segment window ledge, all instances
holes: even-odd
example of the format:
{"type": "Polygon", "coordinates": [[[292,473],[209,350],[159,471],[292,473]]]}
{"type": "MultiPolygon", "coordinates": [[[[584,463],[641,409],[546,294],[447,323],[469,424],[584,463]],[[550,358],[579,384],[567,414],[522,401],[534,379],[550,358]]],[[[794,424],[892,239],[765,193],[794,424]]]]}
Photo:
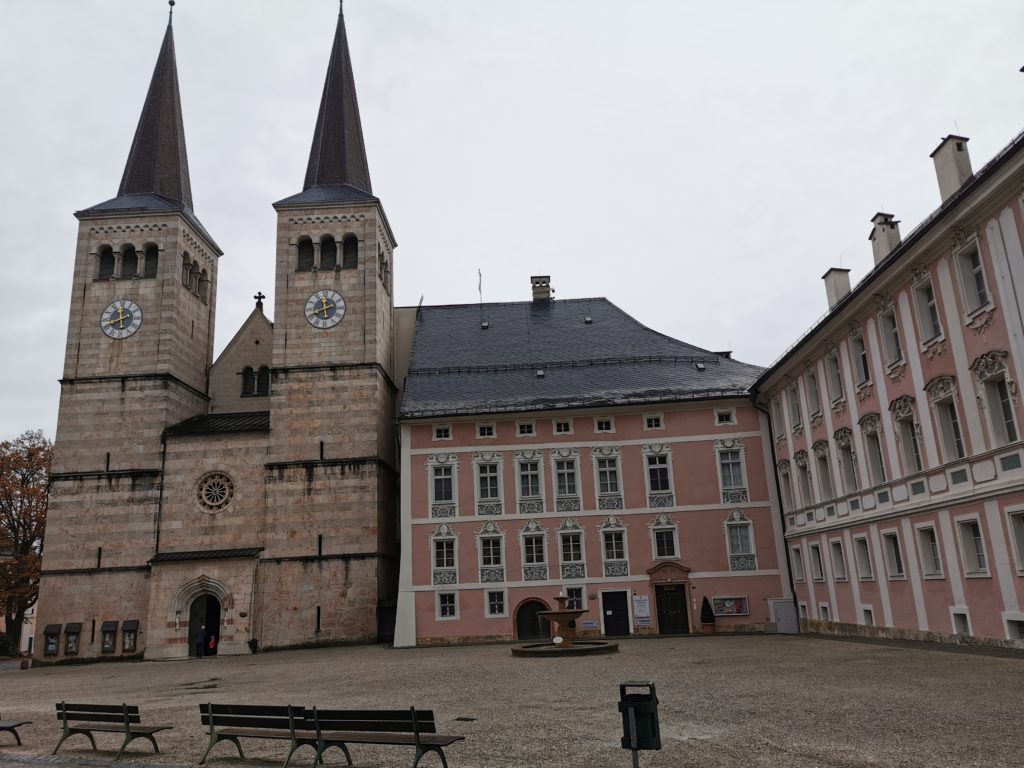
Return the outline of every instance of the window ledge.
{"type": "Polygon", "coordinates": [[[889,581],[906,581],[907,579],[906,573],[901,575],[889,575],[888,578],[889,581]]]}
{"type": "Polygon", "coordinates": [[[991,300],[983,305],[981,305],[969,311],[965,314],[965,318],[968,322],[971,320],[988,311],[994,311],[996,308],[995,304],[991,300]]]}
{"type": "Polygon", "coordinates": [[[976,572],[969,572],[965,573],[965,578],[972,579],[991,578],[991,573],[988,571],[980,571],[976,572]]]}
{"type": "Polygon", "coordinates": [[[864,582],[871,582],[875,581],[875,577],[873,575],[871,576],[862,576],[858,577],[858,580],[864,582]]]}

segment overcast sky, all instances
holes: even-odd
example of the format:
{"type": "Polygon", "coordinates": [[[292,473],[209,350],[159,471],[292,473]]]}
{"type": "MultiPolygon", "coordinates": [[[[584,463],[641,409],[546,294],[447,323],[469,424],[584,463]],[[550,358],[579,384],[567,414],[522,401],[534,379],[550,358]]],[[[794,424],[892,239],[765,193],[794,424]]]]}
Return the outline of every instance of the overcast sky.
{"type": "MultiPolygon", "coordinates": [[[[347,0],[345,10],[373,185],[396,233],[395,283],[397,304],[476,302],[479,268],[485,301],[527,300],[531,274],[550,274],[558,298],[605,296],[648,326],[691,343],[766,366],[827,309],[821,275],[832,265],[847,266],[858,281],[870,268],[869,219],[879,209],[896,214],[905,235],[940,203],[930,153],[946,133],[966,134],[976,170],[1024,128],[1024,52],[1020,45],[1024,6],[1019,0],[735,1],[613,0],[347,0]]],[[[77,226],[71,213],[115,196],[166,23],[165,0],[0,0],[0,185],[2,340],[0,440],[35,427],[54,437],[77,226]]],[[[195,212],[225,252],[220,264],[215,352],[219,353],[251,309],[254,292],[274,293],[275,200],[300,192],[336,19],[337,0],[177,0],[175,38],[195,212]]]]}

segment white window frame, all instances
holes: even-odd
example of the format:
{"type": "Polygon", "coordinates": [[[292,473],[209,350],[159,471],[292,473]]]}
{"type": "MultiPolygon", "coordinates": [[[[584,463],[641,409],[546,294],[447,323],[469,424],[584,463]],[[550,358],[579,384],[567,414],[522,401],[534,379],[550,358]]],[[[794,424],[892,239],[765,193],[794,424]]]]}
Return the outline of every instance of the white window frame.
{"type": "Polygon", "coordinates": [[[477,439],[496,439],[497,435],[497,431],[495,422],[478,422],[476,425],[476,435],[477,439]],[[490,430],[490,434],[483,434],[483,432],[488,429],[490,430]]]}
{"type": "Polygon", "coordinates": [[[954,252],[954,260],[957,269],[965,312],[965,323],[979,313],[994,306],[994,298],[986,272],[985,263],[980,244],[977,238],[973,239],[954,252]],[[971,263],[975,254],[977,258],[977,266],[971,263]],[[978,282],[979,275],[981,279],[981,285],[979,289],[978,282]]]}
{"type": "Polygon", "coordinates": [[[805,583],[806,579],[806,571],[804,565],[801,545],[795,545],[791,547],[790,557],[790,561],[793,573],[793,580],[797,583],[805,583]]]}
{"type": "Polygon", "coordinates": [[[629,576],[629,545],[627,528],[617,516],[610,516],[601,523],[598,530],[600,541],[602,564],[602,575],[606,578],[625,578],[629,576]],[[606,537],[609,533],[621,535],[622,557],[608,557],[606,537]],[[624,563],[626,572],[619,574],[608,574],[608,564],[624,563]]]}
{"type": "Polygon", "coordinates": [[[828,603],[824,602],[820,602],[818,608],[819,620],[824,621],[831,621],[830,616],[830,611],[828,603]]]}
{"type": "Polygon", "coordinates": [[[474,511],[477,515],[483,515],[490,516],[506,514],[504,479],[504,453],[497,451],[485,451],[473,454],[473,470],[474,498],[475,502],[474,511]],[[481,470],[483,466],[496,465],[497,489],[498,494],[496,498],[484,498],[481,493],[481,470]],[[496,505],[497,511],[491,510],[496,505]]]}
{"type": "Polygon", "coordinates": [[[823,502],[832,500],[836,498],[835,490],[831,472],[831,452],[830,445],[826,439],[822,441],[816,441],[812,448],[815,459],[817,478],[818,476],[820,494],[823,502]],[[825,448],[819,450],[818,446],[823,443],[825,448]]]}
{"type": "Polygon", "coordinates": [[[736,408],[730,408],[726,409],[714,409],[715,426],[717,427],[732,426],[738,424],[736,408]]]}
{"type": "Polygon", "coordinates": [[[508,607],[508,592],[507,588],[501,588],[495,589],[488,586],[484,591],[484,614],[485,618],[506,618],[509,616],[508,607]],[[502,604],[503,610],[499,613],[495,613],[491,612],[490,599],[491,593],[497,593],[502,595],[502,604]]]}
{"type": "Polygon", "coordinates": [[[929,394],[933,415],[937,426],[939,447],[945,464],[966,458],[968,453],[964,430],[958,406],[959,390],[955,380],[950,377],[942,377],[945,381],[945,386],[940,390],[931,387],[929,394]]]}
{"type": "Polygon", "coordinates": [[[590,449],[592,466],[593,486],[598,510],[619,510],[623,509],[624,492],[621,459],[621,449],[617,446],[610,446],[598,445],[590,449]],[[602,473],[610,471],[601,467],[601,462],[611,462],[616,486],[614,491],[602,491],[602,473]]]}
{"type": "Polygon", "coordinates": [[[1008,507],[1005,511],[1007,518],[1007,524],[1014,551],[1016,557],[1015,562],[1017,573],[1024,576],[1024,506],[1008,507]]]}
{"type": "Polygon", "coordinates": [[[586,606],[588,597],[585,585],[572,583],[574,584],[562,584],[562,590],[567,597],[566,607],[571,610],[574,609],[586,609],[586,606]],[[578,600],[571,595],[571,591],[579,591],[580,595],[578,600]]]}
{"type": "Polygon", "coordinates": [[[647,413],[642,415],[643,431],[663,431],[665,427],[664,413],[647,413]],[[656,424],[652,425],[650,422],[656,419],[656,424]]]}
{"type": "Polygon", "coordinates": [[[845,548],[842,538],[829,539],[829,550],[832,567],[832,572],[834,581],[839,582],[845,582],[849,580],[849,573],[845,558],[845,548]]]}
{"type": "Polygon", "coordinates": [[[966,515],[954,518],[958,546],[964,575],[968,578],[991,577],[990,556],[984,540],[984,530],[978,515],[966,515]],[[974,527],[977,531],[977,538],[972,535],[968,541],[968,527],[974,527]]]}
{"type": "Polygon", "coordinates": [[[515,452],[514,458],[515,464],[515,481],[516,509],[519,514],[542,514],[545,509],[545,462],[542,451],[526,450],[515,452]],[[522,480],[524,464],[535,464],[539,495],[524,496],[522,480]]]}
{"type": "Polygon", "coordinates": [[[534,420],[521,420],[516,422],[516,438],[532,438],[537,436],[536,425],[534,420]]]}
{"type": "Polygon", "coordinates": [[[459,517],[459,461],[455,453],[448,454],[428,454],[425,463],[425,468],[428,479],[429,506],[428,515],[432,518],[446,518],[459,517]],[[452,500],[437,500],[435,493],[435,469],[440,467],[451,467],[452,500]],[[452,507],[451,514],[447,514],[447,507],[452,507]]]}
{"type": "Polygon", "coordinates": [[[941,543],[939,539],[937,525],[931,522],[916,524],[914,526],[917,542],[923,579],[936,580],[945,578],[944,566],[941,543]],[[931,533],[931,541],[926,539],[927,533],[931,533]]]}
{"type": "Polygon", "coordinates": [[[505,583],[508,579],[508,569],[507,544],[505,532],[492,521],[486,521],[475,535],[479,582],[486,585],[505,583]],[[498,540],[498,556],[501,562],[495,563],[484,563],[484,540],[498,540]],[[483,572],[484,568],[500,568],[502,578],[497,581],[484,581],[483,572]]]}
{"type": "Polygon", "coordinates": [[[875,626],[874,610],[872,605],[861,605],[861,617],[860,615],[861,624],[865,626],[875,626]]]}
{"type": "Polygon", "coordinates": [[[434,531],[429,537],[429,546],[432,581],[434,587],[451,587],[459,583],[459,543],[458,536],[453,528],[445,522],[436,527],[434,531]],[[437,541],[452,541],[452,566],[437,566],[437,541]],[[454,581],[437,582],[436,577],[437,572],[449,572],[453,572],[454,581]]]}
{"type": "Polygon", "coordinates": [[[801,450],[794,454],[794,458],[793,462],[796,467],[797,477],[797,487],[800,497],[800,508],[808,507],[813,505],[814,501],[809,463],[810,459],[806,451],[801,450]]]}
{"type": "Polygon", "coordinates": [[[555,504],[555,512],[571,512],[580,511],[582,507],[582,495],[579,450],[575,448],[569,449],[556,449],[551,451],[549,456],[552,482],[552,493],[555,504]],[[572,465],[575,488],[575,494],[560,494],[559,489],[559,480],[558,475],[560,462],[566,462],[572,465]]]}
{"type": "Polygon", "coordinates": [[[922,351],[928,345],[944,338],[944,334],[938,300],[930,274],[914,285],[914,303],[917,314],[917,324],[920,335],[922,351]],[[930,302],[926,292],[930,292],[931,297],[930,302]]]}
{"type": "Polygon", "coordinates": [[[950,606],[950,620],[952,629],[954,635],[973,635],[972,623],[969,611],[966,606],[950,606]],[[960,632],[957,627],[956,616],[963,616],[966,632],[960,632]]]}
{"type": "Polygon", "coordinates": [[[595,416],[593,419],[593,427],[595,434],[612,434],[616,432],[614,416],[595,416]],[[600,425],[607,422],[608,429],[600,429],[600,425]]]}
{"type": "Polygon", "coordinates": [[[887,576],[889,580],[903,580],[907,579],[906,558],[898,530],[894,528],[880,531],[881,541],[887,576]]]}
{"type": "Polygon", "coordinates": [[[575,519],[570,517],[564,520],[559,526],[557,530],[558,562],[560,580],[565,580],[564,567],[568,565],[582,565],[582,580],[587,577],[586,569],[587,557],[587,543],[584,529],[575,519]],[[572,535],[579,535],[580,555],[578,560],[565,560],[564,555],[563,538],[572,535]]]}
{"type": "Polygon", "coordinates": [[[802,425],[802,418],[800,404],[799,387],[795,383],[787,389],[787,399],[789,408],[791,428],[794,430],[802,425]]]}
{"type": "Polygon", "coordinates": [[[678,525],[669,517],[665,514],[661,514],[656,517],[649,527],[650,530],[652,558],[654,560],[680,560],[679,532],[678,525]],[[669,555],[658,555],[657,533],[669,533],[673,544],[673,554],[669,555]]]}
{"type": "Polygon", "coordinates": [[[546,529],[534,520],[529,520],[519,532],[520,560],[523,570],[523,582],[547,581],[550,576],[550,561],[548,547],[549,543],[546,529]],[[529,537],[541,538],[541,554],[544,562],[528,562],[526,542],[529,537]],[[545,571],[545,579],[527,579],[525,571],[529,567],[539,568],[543,567],[545,571]]]}
{"type": "Polygon", "coordinates": [[[671,446],[667,444],[650,444],[642,446],[644,480],[647,493],[648,507],[668,507],[675,506],[676,500],[671,446]],[[651,486],[651,457],[664,457],[669,489],[654,491],[651,486]]]}
{"type": "Polygon", "coordinates": [[[781,491],[781,501],[784,511],[788,513],[800,508],[795,503],[791,472],[791,463],[787,460],[783,460],[778,463],[776,468],[779,480],[779,484],[781,491]]]}
{"type": "Polygon", "coordinates": [[[808,543],[808,555],[811,573],[811,577],[814,582],[825,582],[825,576],[824,563],[822,559],[820,544],[815,542],[808,543]]]}
{"type": "Polygon", "coordinates": [[[785,436],[786,429],[783,412],[782,395],[772,399],[770,405],[771,409],[773,430],[775,439],[780,440],[785,436]]]}
{"type": "Polygon", "coordinates": [[[714,447],[721,499],[723,504],[742,503],[749,501],[748,480],[745,458],[745,446],[743,438],[731,438],[714,441],[714,447]],[[725,480],[723,462],[724,454],[730,454],[737,453],[740,479],[740,484],[726,485],[725,480]]]}
{"type": "Polygon", "coordinates": [[[453,428],[451,423],[445,423],[443,424],[433,424],[431,427],[433,437],[433,441],[451,441],[453,438],[453,428]]]}
{"type": "Polygon", "coordinates": [[[839,439],[835,438],[837,446],[837,457],[844,494],[849,495],[858,492],[860,485],[857,473],[857,466],[853,443],[853,436],[851,430],[848,440],[841,444],[839,439]]]}
{"type": "Polygon", "coordinates": [[[854,560],[859,581],[873,581],[876,579],[873,560],[872,560],[870,540],[867,535],[853,536],[852,538],[854,549],[854,560]]]}
{"type": "Polygon", "coordinates": [[[725,538],[725,549],[728,560],[730,572],[743,572],[756,571],[758,567],[757,547],[753,522],[740,509],[734,509],[727,517],[723,526],[725,538]],[[749,551],[733,551],[732,531],[746,529],[746,537],[749,551]],[[753,568],[746,567],[742,558],[752,558],[753,568]],[[741,563],[740,567],[734,567],[737,562],[741,563]]]}
{"type": "Polygon", "coordinates": [[[905,361],[904,344],[900,333],[899,318],[894,307],[878,314],[878,323],[883,343],[887,368],[891,368],[905,361]]]}
{"type": "Polygon", "coordinates": [[[435,592],[435,621],[456,621],[460,619],[459,594],[459,590],[439,590],[435,592]],[[442,615],[441,602],[442,595],[449,595],[453,596],[454,610],[454,614],[450,616],[446,616],[442,615]]]}
{"type": "Polygon", "coordinates": [[[552,421],[552,433],[555,435],[570,435],[574,434],[573,423],[573,419],[557,419],[552,421]],[[562,430],[563,424],[565,428],[562,430]]]}
{"type": "Polygon", "coordinates": [[[912,475],[924,470],[924,458],[921,441],[918,435],[916,415],[912,413],[908,416],[894,419],[896,428],[900,439],[900,458],[903,465],[904,475],[912,475]]]}
{"type": "Polygon", "coordinates": [[[850,339],[850,350],[857,389],[861,388],[871,383],[871,370],[869,353],[866,340],[862,332],[857,331],[850,339]]]}
{"type": "Polygon", "coordinates": [[[827,379],[830,400],[834,404],[842,401],[845,397],[845,393],[838,351],[831,351],[825,358],[826,379],[827,379]]]}
{"type": "Polygon", "coordinates": [[[811,416],[816,416],[822,412],[822,404],[820,388],[818,384],[816,372],[810,371],[805,374],[805,387],[807,392],[808,410],[811,416]]]}
{"type": "Polygon", "coordinates": [[[1020,440],[1020,433],[1015,405],[1017,386],[1010,378],[1007,363],[1007,353],[994,350],[986,353],[975,360],[970,367],[975,374],[987,415],[987,419],[992,447],[1000,448],[1020,440]]]}

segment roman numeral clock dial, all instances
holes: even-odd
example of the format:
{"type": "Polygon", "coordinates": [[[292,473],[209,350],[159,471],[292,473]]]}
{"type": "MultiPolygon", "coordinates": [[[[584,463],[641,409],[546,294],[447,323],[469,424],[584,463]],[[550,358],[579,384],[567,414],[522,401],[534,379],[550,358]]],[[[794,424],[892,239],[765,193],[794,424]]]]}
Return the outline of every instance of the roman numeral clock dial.
{"type": "Polygon", "coordinates": [[[125,299],[121,299],[113,302],[104,309],[101,315],[100,323],[102,331],[110,337],[117,340],[124,339],[132,335],[138,330],[142,323],[143,316],[141,308],[135,302],[125,299]]]}
{"type": "Polygon", "coordinates": [[[343,318],[346,310],[346,305],[342,295],[332,290],[320,290],[311,295],[305,305],[305,317],[310,324],[319,329],[329,329],[339,324],[343,318]]]}

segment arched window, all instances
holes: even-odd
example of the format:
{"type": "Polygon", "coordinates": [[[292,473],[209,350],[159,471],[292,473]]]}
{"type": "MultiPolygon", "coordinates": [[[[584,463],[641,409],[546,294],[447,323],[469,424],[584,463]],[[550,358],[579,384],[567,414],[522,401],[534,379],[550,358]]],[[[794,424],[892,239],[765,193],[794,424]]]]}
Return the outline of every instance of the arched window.
{"type": "Polygon", "coordinates": [[[312,271],[314,264],[314,251],[312,241],[308,238],[304,238],[298,242],[298,254],[297,271],[312,271]]]}
{"type": "Polygon", "coordinates": [[[348,235],[343,242],[343,252],[342,269],[354,269],[358,268],[358,239],[353,235],[348,235]]]}
{"type": "Polygon", "coordinates": [[[182,258],[181,282],[184,287],[188,288],[190,283],[190,277],[191,265],[188,253],[184,252],[182,258]]]}
{"type": "Polygon", "coordinates": [[[250,366],[246,366],[242,372],[242,391],[241,393],[243,397],[253,395],[255,390],[255,382],[254,369],[250,366]]]}
{"type": "Polygon", "coordinates": [[[208,303],[210,288],[210,280],[207,272],[204,268],[200,274],[198,289],[198,293],[199,297],[203,303],[208,303]]]}
{"type": "Polygon", "coordinates": [[[270,382],[270,369],[266,366],[261,366],[258,372],[257,387],[257,396],[269,396],[270,382]]]}
{"type": "Polygon", "coordinates": [[[144,277],[148,279],[157,277],[159,261],[159,250],[156,245],[150,244],[145,248],[145,256],[144,277]]]}
{"type": "Polygon", "coordinates": [[[122,261],[121,278],[135,278],[138,274],[138,255],[136,249],[131,245],[125,245],[122,251],[122,261]]]}
{"type": "Polygon", "coordinates": [[[323,270],[334,270],[337,264],[337,245],[333,237],[329,236],[325,236],[321,242],[321,251],[320,268],[323,270]]]}
{"type": "Polygon", "coordinates": [[[98,279],[109,279],[114,275],[115,259],[111,246],[104,246],[99,253],[99,258],[98,279]]]}
{"type": "Polygon", "coordinates": [[[200,269],[197,261],[193,261],[190,268],[189,290],[194,294],[199,295],[200,269]]]}

